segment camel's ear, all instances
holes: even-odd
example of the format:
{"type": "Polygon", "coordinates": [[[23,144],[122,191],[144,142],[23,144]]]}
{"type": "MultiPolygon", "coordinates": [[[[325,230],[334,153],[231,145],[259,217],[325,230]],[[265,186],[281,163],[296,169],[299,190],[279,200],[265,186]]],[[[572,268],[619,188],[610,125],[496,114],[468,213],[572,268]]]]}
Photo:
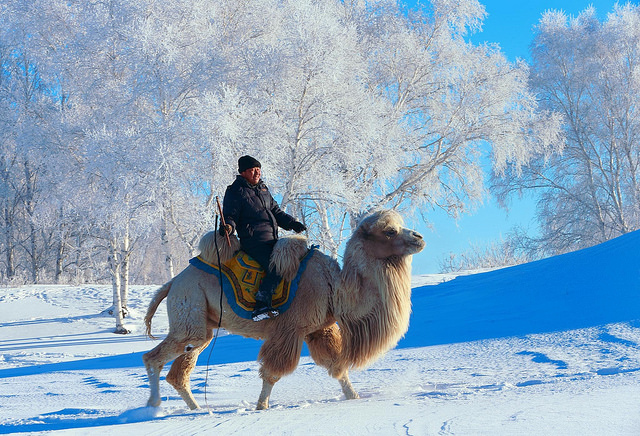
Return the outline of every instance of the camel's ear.
{"type": "Polygon", "coordinates": [[[371,233],[372,228],[372,224],[370,220],[365,219],[361,222],[356,231],[359,237],[360,236],[362,240],[368,239],[371,233]]]}
{"type": "Polygon", "coordinates": [[[372,234],[376,232],[377,228],[382,228],[388,220],[385,216],[389,214],[391,211],[386,211],[378,210],[380,211],[375,211],[369,215],[366,216],[360,221],[356,231],[359,235],[365,239],[370,238],[372,234]]]}

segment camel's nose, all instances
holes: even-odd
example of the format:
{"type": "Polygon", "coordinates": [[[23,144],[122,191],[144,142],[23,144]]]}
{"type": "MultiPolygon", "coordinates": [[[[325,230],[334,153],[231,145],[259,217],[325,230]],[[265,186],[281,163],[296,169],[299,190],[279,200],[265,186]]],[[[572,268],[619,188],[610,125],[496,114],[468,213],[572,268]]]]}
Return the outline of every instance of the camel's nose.
{"type": "Polygon", "coordinates": [[[412,231],[412,236],[413,236],[418,239],[423,239],[423,236],[419,233],[415,231],[412,231]]]}

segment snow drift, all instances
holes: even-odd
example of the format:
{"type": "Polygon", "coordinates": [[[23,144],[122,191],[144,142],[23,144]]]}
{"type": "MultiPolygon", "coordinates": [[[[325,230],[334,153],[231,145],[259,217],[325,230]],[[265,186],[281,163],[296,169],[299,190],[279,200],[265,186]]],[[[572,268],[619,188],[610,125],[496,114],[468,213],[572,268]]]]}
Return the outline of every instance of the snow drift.
{"type": "MultiPolygon", "coordinates": [[[[441,275],[414,277],[413,310],[409,331],[397,348],[366,370],[352,373],[352,380],[362,399],[346,401],[333,380],[304,356],[295,373],[279,382],[270,411],[256,412],[253,403],[261,386],[255,359],[261,342],[222,334],[213,349],[205,350],[192,378],[193,393],[206,407],[201,411],[189,412],[170,386],[162,381],[163,408],[144,408],[149,389],[141,355],[158,343],[144,337],[143,313],[156,287],[141,286],[133,288],[130,301],[132,315],[126,323],[133,333],[127,336],[113,335],[114,320],[99,313],[112,302],[109,286],[30,286],[0,289],[0,434],[36,432],[98,434],[232,434],[438,434],[510,435],[519,434],[640,435],[640,232],[634,232],[595,247],[525,265],[456,278],[441,275]]],[[[166,333],[166,314],[159,310],[155,332],[166,333]]]]}
{"type": "Polygon", "coordinates": [[[412,300],[414,315],[411,320],[409,332],[399,347],[414,347],[573,329],[629,320],[640,319],[640,231],[635,231],[594,247],[526,264],[479,274],[462,276],[436,286],[426,286],[414,289],[412,300]]]}

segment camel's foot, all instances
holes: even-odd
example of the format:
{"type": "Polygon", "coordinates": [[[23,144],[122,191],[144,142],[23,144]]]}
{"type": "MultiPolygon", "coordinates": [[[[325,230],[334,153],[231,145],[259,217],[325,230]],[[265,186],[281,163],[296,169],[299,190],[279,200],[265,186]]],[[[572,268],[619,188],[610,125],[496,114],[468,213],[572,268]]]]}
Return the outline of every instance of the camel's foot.
{"type": "Polygon", "coordinates": [[[360,398],[358,394],[353,387],[348,377],[344,377],[346,378],[340,379],[340,383],[342,388],[343,393],[345,394],[346,399],[358,399],[360,398]]]}
{"type": "Polygon", "coordinates": [[[190,410],[195,410],[200,408],[194,397],[188,384],[186,385],[181,385],[177,384],[173,378],[167,377],[167,381],[171,382],[171,383],[184,401],[186,403],[190,410]]]}
{"type": "Polygon", "coordinates": [[[147,407],[159,407],[161,403],[161,399],[159,397],[157,398],[150,397],[147,403],[147,407]]]}
{"type": "Polygon", "coordinates": [[[118,326],[114,331],[115,334],[127,334],[131,333],[131,331],[122,326],[118,326]]]}
{"type": "Polygon", "coordinates": [[[265,410],[269,408],[268,399],[263,401],[258,401],[256,408],[256,410],[265,410]]]}
{"type": "Polygon", "coordinates": [[[190,409],[191,410],[195,410],[200,409],[200,407],[198,403],[194,400],[191,401],[184,398],[183,398],[187,404],[190,409]]]}

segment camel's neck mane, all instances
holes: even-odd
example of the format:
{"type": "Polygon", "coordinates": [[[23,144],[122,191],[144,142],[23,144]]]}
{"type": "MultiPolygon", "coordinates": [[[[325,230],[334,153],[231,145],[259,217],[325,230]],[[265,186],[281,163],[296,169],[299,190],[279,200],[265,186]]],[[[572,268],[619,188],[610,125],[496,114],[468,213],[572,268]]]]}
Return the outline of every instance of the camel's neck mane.
{"type": "Polygon", "coordinates": [[[360,244],[348,244],[345,253],[341,284],[334,297],[334,312],[341,330],[343,341],[343,357],[352,367],[361,367],[365,366],[396,345],[398,341],[407,331],[411,309],[411,256],[398,257],[390,259],[370,259],[365,256],[359,256],[360,244]]]}

